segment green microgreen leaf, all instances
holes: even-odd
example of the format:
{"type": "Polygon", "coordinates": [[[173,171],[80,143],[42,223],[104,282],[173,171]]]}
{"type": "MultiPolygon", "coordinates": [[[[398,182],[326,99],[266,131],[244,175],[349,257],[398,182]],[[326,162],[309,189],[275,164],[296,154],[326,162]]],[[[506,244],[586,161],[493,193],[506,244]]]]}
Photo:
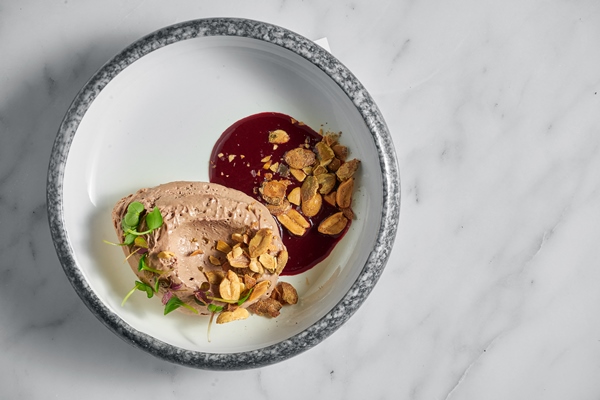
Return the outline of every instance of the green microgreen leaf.
{"type": "Polygon", "coordinates": [[[158,278],[155,280],[154,291],[154,292],[158,293],[159,287],[160,282],[158,278]]]}
{"type": "Polygon", "coordinates": [[[219,306],[211,303],[212,304],[208,304],[207,309],[213,313],[218,313],[222,311],[224,307],[223,306],[219,306]]]}
{"type": "Polygon", "coordinates": [[[146,261],[147,257],[147,254],[144,254],[140,259],[138,263],[138,271],[143,271],[141,270],[149,271],[154,273],[161,274],[162,272],[158,270],[152,268],[148,265],[146,261]]]}
{"type": "Polygon", "coordinates": [[[137,281],[136,280],[137,289],[141,291],[145,291],[147,295],[147,298],[152,298],[154,294],[154,292],[153,287],[144,283],[137,281]]]}
{"type": "Polygon", "coordinates": [[[152,287],[144,283],[139,281],[135,281],[135,285],[126,295],[123,300],[121,304],[121,306],[125,306],[124,305],[131,295],[137,290],[143,291],[146,292],[148,298],[152,298],[154,294],[154,291],[152,287]]]}
{"type": "MultiPolygon", "coordinates": [[[[142,203],[138,202],[131,202],[128,207],[127,212],[121,221],[121,224],[124,235],[123,244],[128,246],[134,244],[140,248],[149,248],[145,238],[137,238],[149,234],[154,230],[157,229],[163,225],[163,219],[159,209],[156,207],[150,212],[146,214],[145,221],[148,229],[142,232],[138,232],[138,228],[141,224],[141,216],[145,209],[142,203]]],[[[109,244],[119,245],[119,244],[104,241],[109,244]]]]}
{"type": "Polygon", "coordinates": [[[134,243],[136,236],[132,234],[126,234],[124,240],[124,245],[130,245],[134,243]]]}
{"type": "Polygon", "coordinates": [[[247,301],[251,294],[253,290],[253,288],[251,288],[246,295],[239,299],[237,303],[238,306],[240,306],[245,302],[247,301]]]}
{"type": "Polygon", "coordinates": [[[139,220],[140,214],[136,213],[127,213],[124,218],[123,220],[124,224],[125,224],[130,227],[135,227],[139,224],[139,220]]]}
{"type": "Polygon", "coordinates": [[[144,207],[142,203],[137,201],[129,204],[128,208],[128,212],[132,213],[136,213],[139,214],[144,211],[145,208],[144,207]]]}
{"type": "Polygon", "coordinates": [[[199,312],[198,311],[189,305],[185,303],[177,297],[176,296],[172,296],[167,302],[165,305],[164,311],[164,315],[166,315],[180,307],[184,307],[197,314],[199,312]]]}
{"type": "Polygon", "coordinates": [[[146,215],[146,224],[151,231],[160,227],[163,223],[163,219],[159,209],[155,206],[154,209],[146,215]]]}
{"type": "Polygon", "coordinates": [[[172,296],[167,302],[165,305],[164,311],[164,315],[166,315],[180,307],[183,303],[178,297],[174,296],[172,296]]]}

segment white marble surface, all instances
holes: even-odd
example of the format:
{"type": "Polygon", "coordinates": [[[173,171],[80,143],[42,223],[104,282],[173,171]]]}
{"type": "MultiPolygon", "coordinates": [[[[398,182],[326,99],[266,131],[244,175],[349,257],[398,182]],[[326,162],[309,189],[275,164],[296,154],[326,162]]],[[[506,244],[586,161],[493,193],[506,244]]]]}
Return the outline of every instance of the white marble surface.
{"type": "Polygon", "coordinates": [[[0,398],[119,398],[413,399],[600,399],[600,108],[600,3],[594,0],[400,1],[253,1],[32,1],[0,2],[0,376],[0,398]],[[213,16],[248,17],[284,26],[312,39],[327,36],[333,53],[358,76],[377,102],[393,135],[401,169],[403,199],[398,237],[388,267],[366,304],[336,333],[316,347],[288,361],[265,368],[238,372],[209,372],[171,365],[132,347],[107,330],[79,300],[63,273],[51,244],[45,208],[45,179],[51,146],[64,112],[85,80],[109,58],[131,42],[160,27],[185,20],[213,16]]]}

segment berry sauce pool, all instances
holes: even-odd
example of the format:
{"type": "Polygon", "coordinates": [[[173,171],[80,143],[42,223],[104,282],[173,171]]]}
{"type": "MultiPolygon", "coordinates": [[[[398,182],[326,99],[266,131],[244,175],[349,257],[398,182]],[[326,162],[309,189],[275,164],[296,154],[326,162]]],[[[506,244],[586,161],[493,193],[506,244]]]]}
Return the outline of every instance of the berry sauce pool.
{"type": "MultiPolygon", "coordinates": [[[[306,144],[311,149],[322,139],[321,135],[309,127],[285,114],[268,112],[248,116],[238,121],[225,130],[213,148],[209,166],[209,181],[239,190],[264,203],[258,190],[265,179],[265,173],[272,173],[272,179],[287,179],[291,182],[286,193],[301,185],[293,176],[283,177],[279,173],[263,168],[265,157],[271,156],[271,163],[282,162],[285,152],[306,144]],[[289,134],[290,139],[287,143],[275,145],[268,141],[269,132],[282,129],[289,134]]],[[[316,228],[322,220],[338,210],[324,201],[321,210],[316,216],[308,219],[311,225],[304,236],[300,237],[290,234],[286,228],[279,226],[283,242],[288,250],[289,258],[282,275],[296,275],[308,270],[327,257],[349,228],[351,220],[339,235],[331,236],[319,233],[316,228]]]]}

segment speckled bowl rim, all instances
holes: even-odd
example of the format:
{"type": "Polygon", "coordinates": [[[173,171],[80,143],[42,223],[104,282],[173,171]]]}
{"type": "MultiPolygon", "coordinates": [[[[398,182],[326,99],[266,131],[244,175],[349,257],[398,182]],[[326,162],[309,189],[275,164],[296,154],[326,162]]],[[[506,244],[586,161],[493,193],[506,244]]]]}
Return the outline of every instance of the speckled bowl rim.
{"type": "Polygon", "coordinates": [[[187,21],[163,28],[136,41],[104,65],[84,86],[75,98],[63,120],[54,143],[50,160],[47,181],[47,204],[50,229],[58,257],[68,278],[79,296],[100,321],[124,340],[162,359],[185,366],[212,370],[239,370],[269,365],[288,359],[313,347],[332,334],[352,316],[369,295],[382,273],[393,246],[399,218],[400,202],[400,183],[396,157],[391,137],[384,120],[372,98],[353,74],[332,55],[308,39],[281,27],[253,20],[233,18],[212,18],[187,21]],[[91,104],[105,86],[124,69],[135,61],[155,50],[183,40],[212,36],[233,36],[257,39],[280,46],[301,56],[322,70],[346,93],[362,116],[373,137],[378,153],[382,173],[383,193],[382,216],[376,243],[357,279],[339,303],[322,318],[302,332],[276,344],[252,351],[222,354],[207,353],[183,349],[163,342],[133,328],[106,307],[89,286],[75,261],[74,255],[66,230],[63,208],[63,183],[66,164],[70,147],[79,125],[91,104]]]}

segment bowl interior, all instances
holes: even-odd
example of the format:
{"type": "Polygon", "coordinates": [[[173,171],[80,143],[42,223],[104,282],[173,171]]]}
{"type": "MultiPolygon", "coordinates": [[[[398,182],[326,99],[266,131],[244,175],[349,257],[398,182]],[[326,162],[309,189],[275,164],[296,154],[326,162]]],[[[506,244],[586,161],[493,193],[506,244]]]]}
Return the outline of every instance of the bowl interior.
{"type": "Polygon", "coordinates": [[[380,226],[382,210],[382,184],[380,164],[373,138],[356,107],[330,77],[310,62],[293,52],[271,43],[245,37],[211,36],[180,41],[158,49],[132,63],[108,83],[91,104],[78,127],[69,151],[64,174],[64,221],[76,263],[93,292],[107,308],[136,330],[183,349],[208,353],[230,353],[254,350],[282,341],[310,327],[336,305],[355,281],[373,248],[380,226]],[[111,224],[111,209],[118,199],[141,188],[176,180],[208,181],[208,161],[213,144],[227,127],[245,116],[266,111],[282,112],[300,120],[317,130],[322,126],[342,133],[342,142],[350,147],[351,156],[362,160],[353,206],[357,217],[348,233],[326,260],[307,273],[282,279],[292,283],[301,295],[299,304],[285,308],[277,320],[258,317],[223,325],[213,325],[209,343],[206,335],[208,319],[186,316],[175,312],[164,317],[159,299],[147,299],[142,292],[136,292],[122,308],[120,304],[124,296],[134,286],[135,277],[125,262],[121,249],[103,243],[103,239],[115,241],[116,237],[111,224]]]}

